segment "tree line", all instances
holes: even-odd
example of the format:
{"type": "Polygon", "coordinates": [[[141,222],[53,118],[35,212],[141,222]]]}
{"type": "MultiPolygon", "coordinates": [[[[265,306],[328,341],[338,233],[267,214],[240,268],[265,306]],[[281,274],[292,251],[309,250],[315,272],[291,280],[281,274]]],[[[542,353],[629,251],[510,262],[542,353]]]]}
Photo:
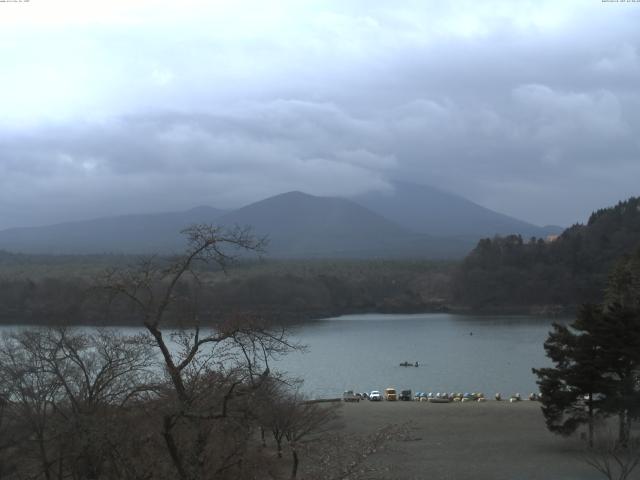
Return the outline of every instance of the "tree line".
{"type": "Polygon", "coordinates": [[[531,238],[527,240],[518,235],[483,239],[465,259],[455,273],[453,284],[453,302],[477,309],[486,309],[519,306],[548,306],[552,305],[573,307],[589,301],[602,301],[608,273],[615,263],[622,255],[629,254],[640,245],[640,198],[631,198],[612,207],[596,211],[590,217],[586,225],[577,224],[567,229],[556,239],[531,238]]]}
{"type": "MultiPolygon", "coordinates": [[[[339,260],[279,261],[243,261],[234,263],[234,268],[227,273],[210,265],[193,265],[199,276],[199,282],[194,282],[192,278],[184,278],[180,286],[181,290],[198,289],[198,307],[202,314],[222,318],[259,311],[261,315],[285,324],[313,318],[320,318],[349,313],[380,312],[415,312],[443,309],[448,303],[452,265],[421,260],[411,261],[357,261],[339,260]]],[[[97,288],[100,272],[106,269],[135,267],[148,260],[130,257],[127,262],[118,261],[115,265],[101,262],[83,267],[90,273],[74,273],[73,265],[55,276],[37,273],[32,275],[30,271],[0,277],[0,323],[13,324],[138,325],[138,320],[128,307],[127,303],[117,299],[105,309],[105,292],[97,288]]],[[[175,260],[167,257],[153,257],[155,263],[167,266],[175,260]]],[[[37,264],[35,272],[43,265],[37,264]]]]}

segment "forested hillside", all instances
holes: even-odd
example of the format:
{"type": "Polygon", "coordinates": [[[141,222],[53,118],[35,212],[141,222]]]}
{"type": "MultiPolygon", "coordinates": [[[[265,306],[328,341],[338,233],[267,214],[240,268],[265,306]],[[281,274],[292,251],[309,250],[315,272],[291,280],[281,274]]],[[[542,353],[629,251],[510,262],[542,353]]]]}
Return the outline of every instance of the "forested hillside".
{"type": "MultiPolygon", "coordinates": [[[[199,315],[203,322],[220,321],[237,314],[259,316],[280,324],[349,313],[380,312],[419,312],[440,310],[450,303],[450,283],[453,264],[445,262],[390,260],[307,260],[303,261],[240,261],[226,273],[218,269],[206,269],[199,272],[199,315]]],[[[85,324],[118,325],[135,324],[131,310],[116,303],[110,303],[96,286],[105,270],[125,268],[138,262],[135,257],[101,256],[58,257],[4,254],[0,254],[0,320],[0,324],[85,324]]],[[[186,281],[179,288],[195,291],[195,284],[186,281]]]]}
{"type": "Polygon", "coordinates": [[[608,272],[616,260],[640,247],[640,198],[631,198],[612,207],[599,210],[591,215],[586,225],[577,224],[566,230],[555,240],[533,238],[526,240],[516,235],[483,239],[462,263],[454,278],[454,302],[473,308],[498,308],[520,306],[571,306],[586,302],[601,302],[608,272]]]}

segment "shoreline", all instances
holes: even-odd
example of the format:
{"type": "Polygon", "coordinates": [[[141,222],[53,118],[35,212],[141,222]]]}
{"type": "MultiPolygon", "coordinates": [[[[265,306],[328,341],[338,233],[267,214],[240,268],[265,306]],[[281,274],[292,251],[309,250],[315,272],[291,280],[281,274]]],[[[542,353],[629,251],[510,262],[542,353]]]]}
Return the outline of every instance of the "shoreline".
{"type": "MultiPolygon", "coordinates": [[[[414,315],[447,314],[466,316],[520,316],[566,318],[575,315],[578,306],[546,306],[485,308],[477,309],[461,306],[443,306],[438,308],[417,309],[413,308],[388,310],[358,309],[347,309],[342,311],[330,312],[314,315],[302,315],[296,320],[289,320],[281,322],[266,320],[275,327],[299,326],[304,324],[343,316],[376,314],[385,315],[414,315]]],[[[142,324],[135,322],[92,323],[88,322],[78,323],[43,322],[22,322],[18,323],[0,318],[0,326],[11,327],[29,326],[36,327],[85,327],[108,328],[133,327],[142,327],[142,324]]],[[[166,323],[167,328],[181,327],[192,328],[197,325],[180,325],[172,323],[166,323]]],[[[221,316],[218,323],[222,323],[225,316],[221,316]]],[[[212,321],[211,326],[217,323],[212,321]]],[[[206,326],[204,323],[199,326],[206,326]]]]}

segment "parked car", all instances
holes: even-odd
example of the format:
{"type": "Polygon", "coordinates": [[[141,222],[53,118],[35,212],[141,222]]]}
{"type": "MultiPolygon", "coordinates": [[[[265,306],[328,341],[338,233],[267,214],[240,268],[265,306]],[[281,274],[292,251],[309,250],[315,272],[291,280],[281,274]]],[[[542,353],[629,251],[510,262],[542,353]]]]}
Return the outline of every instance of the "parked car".
{"type": "Polygon", "coordinates": [[[348,390],[343,393],[343,401],[346,402],[359,402],[360,398],[354,394],[353,390],[348,390]]]}
{"type": "Polygon", "coordinates": [[[381,393],[379,391],[375,390],[373,391],[371,391],[369,395],[369,400],[372,401],[381,401],[382,399],[381,393]]]}
{"type": "Polygon", "coordinates": [[[410,401],[412,398],[412,391],[407,389],[408,390],[402,390],[400,394],[399,399],[403,401],[410,401]]]}
{"type": "Polygon", "coordinates": [[[384,390],[384,396],[385,400],[390,401],[396,401],[397,399],[397,394],[395,389],[393,388],[389,387],[384,390]]]}

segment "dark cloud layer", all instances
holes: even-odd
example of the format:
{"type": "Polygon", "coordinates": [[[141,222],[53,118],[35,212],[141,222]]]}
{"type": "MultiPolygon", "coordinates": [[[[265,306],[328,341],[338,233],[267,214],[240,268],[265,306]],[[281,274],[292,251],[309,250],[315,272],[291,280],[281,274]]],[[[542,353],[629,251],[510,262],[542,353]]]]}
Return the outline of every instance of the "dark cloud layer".
{"type": "MultiPolygon", "coordinates": [[[[80,37],[89,43],[80,59],[89,61],[75,92],[35,92],[41,103],[25,103],[23,109],[4,92],[8,106],[0,116],[0,228],[123,213],[180,209],[202,204],[228,208],[292,189],[325,195],[354,195],[365,191],[390,189],[390,180],[399,179],[426,183],[453,191],[496,210],[540,224],[582,222],[591,210],[640,192],[640,29],[640,6],[596,4],[584,9],[550,10],[531,20],[506,12],[507,19],[462,2],[470,10],[465,14],[431,4],[431,12],[419,7],[371,9],[358,4],[300,12],[299,25],[282,13],[287,30],[243,35],[232,29],[213,38],[184,24],[162,33],[150,27],[144,36],[125,26],[98,26],[54,35],[53,49],[80,37]]],[[[0,65],[0,75],[13,67],[36,74],[45,61],[37,51],[26,66],[13,57],[0,65]]],[[[74,66],[73,60],[61,52],[58,61],[74,66]]]]}

